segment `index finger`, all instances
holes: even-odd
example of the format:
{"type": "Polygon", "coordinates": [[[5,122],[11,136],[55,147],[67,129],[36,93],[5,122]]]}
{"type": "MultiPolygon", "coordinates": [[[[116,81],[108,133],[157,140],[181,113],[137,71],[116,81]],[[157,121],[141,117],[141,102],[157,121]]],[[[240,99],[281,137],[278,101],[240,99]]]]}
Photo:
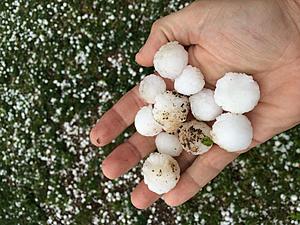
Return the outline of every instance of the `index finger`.
{"type": "Polygon", "coordinates": [[[114,139],[121,133],[129,126],[133,123],[136,114],[141,107],[145,105],[145,102],[139,97],[139,93],[138,86],[136,86],[128,92],[108,111],[104,114],[92,129],[90,133],[90,139],[93,144],[97,146],[103,146],[109,143],[114,139]]]}

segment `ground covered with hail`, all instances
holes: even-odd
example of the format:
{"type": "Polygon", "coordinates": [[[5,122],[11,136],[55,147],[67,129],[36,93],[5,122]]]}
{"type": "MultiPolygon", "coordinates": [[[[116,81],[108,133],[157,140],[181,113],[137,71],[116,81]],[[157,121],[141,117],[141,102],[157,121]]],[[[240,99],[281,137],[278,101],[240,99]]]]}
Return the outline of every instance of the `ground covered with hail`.
{"type": "Polygon", "coordinates": [[[0,174],[0,225],[19,224],[139,224],[300,224],[300,130],[299,126],[275,137],[266,143],[239,157],[190,201],[180,207],[172,208],[167,206],[160,200],[147,210],[136,210],[130,202],[130,193],[135,185],[141,180],[140,165],[118,179],[111,182],[102,175],[100,166],[103,159],[116,145],[132,134],[134,128],[130,127],[109,146],[102,148],[93,147],[89,140],[89,129],[103,113],[113,105],[124,93],[132,88],[144,76],[153,70],[142,68],[135,63],[134,56],[146,39],[152,23],[158,18],[180,9],[186,5],[189,1],[177,0],[162,1],[154,0],[128,0],[124,1],[104,0],[45,1],[33,0],[1,0],[0,5],[0,174]]]}

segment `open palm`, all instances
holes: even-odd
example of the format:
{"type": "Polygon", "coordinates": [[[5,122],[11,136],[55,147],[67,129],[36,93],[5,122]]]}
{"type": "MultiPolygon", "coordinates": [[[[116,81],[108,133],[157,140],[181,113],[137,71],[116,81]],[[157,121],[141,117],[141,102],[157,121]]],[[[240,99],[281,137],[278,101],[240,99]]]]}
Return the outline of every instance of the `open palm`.
{"type": "MultiPolygon", "coordinates": [[[[259,84],[261,91],[261,98],[256,108],[251,112],[247,114],[253,125],[254,133],[252,147],[264,142],[273,136],[298,124],[300,120],[300,49],[299,27],[291,9],[299,6],[291,0],[288,5],[282,1],[267,0],[263,1],[258,0],[248,1],[233,0],[223,1],[198,1],[178,12],[163,18],[155,22],[147,41],[136,57],[137,62],[144,66],[152,66],[153,57],[156,51],[166,42],[176,40],[188,47],[190,64],[201,69],[204,75],[208,87],[213,88],[216,82],[226,72],[233,71],[250,73],[259,84]]],[[[173,206],[181,204],[189,199],[218,174],[223,168],[237,157],[239,153],[229,153],[215,146],[209,152],[197,157],[184,152],[177,158],[182,170],[182,175],[175,188],[163,196],[166,203],[173,206]]],[[[137,87],[135,87],[119,100],[120,101],[102,117],[92,130],[90,135],[92,143],[99,147],[108,144],[126,128],[133,123],[136,112],[145,104],[140,98],[137,87]]],[[[104,174],[111,179],[117,178],[133,167],[142,159],[155,150],[154,138],[145,137],[135,133],[125,142],[117,147],[104,161],[102,167],[104,174]]],[[[149,190],[142,181],[132,193],[132,203],[139,208],[145,208],[149,206],[160,197],[149,190]]],[[[172,88],[172,83],[168,82],[169,88],[172,88]]]]}

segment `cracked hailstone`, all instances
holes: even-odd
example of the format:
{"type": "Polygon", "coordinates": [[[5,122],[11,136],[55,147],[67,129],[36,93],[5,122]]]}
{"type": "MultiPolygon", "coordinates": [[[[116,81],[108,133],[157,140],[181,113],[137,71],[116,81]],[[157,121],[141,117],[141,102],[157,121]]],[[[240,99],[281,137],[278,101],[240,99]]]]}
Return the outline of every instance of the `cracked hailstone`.
{"type": "Polygon", "coordinates": [[[183,46],[178,43],[179,42],[173,41],[175,42],[170,42],[162,46],[155,54],[153,62],[155,70],[159,73],[162,77],[174,80],[174,79],[180,75],[187,64],[188,62],[188,53],[184,48],[183,46]]]}
{"type": "Polygon", "coordinates": [[[137,113],[135,117],[135,127],[138,133],[139,133],[144,136],[154,136],[161,132],[162,131],[162,127],[154,120],[152,112],[152,107],[150,104],[149,106],[145,106],[140,109],[137,113]]]}
{"type": "Polygon", "coordinates": [[[208,151],[213,145],[212,137],[211,136],[210,131],[211,133],[211,128],[206,124],[204,122],[200,122],[196,120],[192,120],[183,124],[181,128],[180,126],[178,137],[179,135],[179,140],[184,150],[193,154],[193,155],[197,155],[202,154],[208,151]]]}
{"type": "Polygon", "coordinates": [[[223,110],[228,111],[234,113],[238,113],[242,114],[250,111],[256,106],[259,100],[260,96],[260,92],[259,87],[257,83],[253,78],[253,77],[248,75],[244,73],[240,73],[228,72],[221,78],[217,81],[216,86],[214,97],[217,104],[223,108],[223,110]]]}
{"type": "Polygon", "coordinates": [[[201,91],[205,84],[204,77],[200,70],[197,68],[190,65],[189,65],[187,66],[186,66],[181,75],[175,79],[174,84],[174,89],[179,93],[185,95],[191,95],[195,94],[200,91],[201,91]]]}
{"type": "Polygon", "coordinates": [[[161,94],[156,97],[153,112],[154,119],[162,126],[164,130],[170,133],[177,131],[182,122],[186,121],[189,110],[189,104],[188,99],[187,97],[177,93],[174,91],[166,91],[165,93],[161,94]]]}
{"type": "Polygon", "coordinates": [[[216,119],[216,117],[222,113],[222,108],[215,103],[214,96],[214,91],[209,89],[204,88],[199,92],[196,94],[189,97],[190,105],[192,114],[197,120],[204,121],[212,121],[216,119]]]}
{"type": "Polygon", "coordinates": [[[158,152],[163,153],[174,157],[180,155],[183,149],[180,143],[177,135],[173,134],[169,134],[165,132],[160,132],[156,137],[155,142],[158,152]]]}
{"type": "Polygon", "coordinates": [[[158,194],[163,194],[168,192],[175,187],[180,177],[180,168],[176,160],[170,156],[166,154],[158,153],[151,153],[144,163],[142,169],[142,173],[144,177],[144,183],[148,186],[149,190],[158,194]]]}
{"type": "Polygon", "coordinates": [[[156,96],[165,92],[166,90],[166,85],[163,79],[156,75],[152,74],[147,76],[140,82],[139,89],[140,96],[148,103],[153,104],[154,104],[156,96]]]}
{"type": "Polygon", "coordinates": [[[234,152],[238,151],[245,150],[249,147],[252,141],[253,135],[253,131],[251,123],[247,117],[243,115],[239,114],[228,113],[224,113],[217,117],[215,123],[213,124],[211,134],[215,143],[221,147],[229,152],[234,152]]]}

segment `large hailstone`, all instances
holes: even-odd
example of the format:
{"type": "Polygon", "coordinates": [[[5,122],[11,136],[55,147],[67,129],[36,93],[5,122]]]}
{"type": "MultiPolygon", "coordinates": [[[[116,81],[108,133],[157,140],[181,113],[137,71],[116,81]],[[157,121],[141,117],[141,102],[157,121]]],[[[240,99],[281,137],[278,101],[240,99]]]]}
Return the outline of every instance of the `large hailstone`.
{"type": "Polygon", "coordinates": [[[145,106],[140,109],[137,113],[135,117],[135,125],[137,132],[144,136],[154,136],[161,132],[162,131],[162,127],[154,120],[152,112],[152,107],[150,104],[149,106],[145,106]]]}
{"type": "Polygon", "coordinates": [[[214,96],[214,91],[209,89],[204,88],[199,92],[196,94],[189,97],[190,104],[192,113],[194,117],[198,120],[203,121],[211,121],[216,119],[216,117],[222,113],[222,108],[215,103],[214,96]]]}
{"type": "Polygon", "coordinates": [[[171,79],[174,79],[180,75],[187,64],[188,62],[188,53],[184,48],[183,46],[178,43],[179,42],[173,41],[175,42],[170,42],[162,46],[156,53],[154,57],[154,62],[153,60],[155,70],[163,77],[171,79]]]}
{"type": "Polygon", "coordinates": [[[156,75],[152,74],[147,76],[140,82],[139,89],[140,96],[148,103],[153,104],[154,104],[156,96],[165,92],[166,90],[166,85],[163,79],[156,75]]]}
{"type": "Polygon", "coordinates": [[[172,91],[166,91],[165,93],[161,94],[156,97],[153,112],[154,119],[162,126],[164,130],[171,133],[177,131],[182,122],[186,121],[189,110],[189,104],[188,99],[187,97],[172,91]]]}
{"type": "Polygon", "coordinates": [[[182,94],[185,95],[192,95],[200,91],[201,91],[205,84],[204,77],[200,70],[197,68],[190,65],[189,65],[187,66],[186,66],[181,75],[175,79],[174,84],[174,88],[177,92],[182,94]]]}
{"type": "Polygon", "coordinates": [[[216,121],[213,125],[211,134],[215,143],[219,145],[222,148],[230,152],[234,152],[238,151],[245,150],[249,147],[252,141],[253,135],[253,130],[250,122],[246,116],[239,114],[228,113],[224,113],[217,117],[216,121]]]}
{"type": "Polygon", "coordinates": [[[155,142],[158,152],[163,153],[174,157],[180,155],[183,149],[179,141],[178,136],[173,134],[169,134],[165,132],[160,132],[156,137],[155,142]]]}
{"type": "Polygon", "coordinates": [[[150,190],[158,194],[163,194],[168,192],[175,187],[180,177],[180,168],[176,160],[170,156],[166,154],[158,153],[151,153],[149,157],[145,161],[142,168],[142,173],[144,177],[144,181],[147,185],[150,190]]]}
{"type": "Polygon", "coordinates": [[[254,81],[252,76],[247,75],[244,73],[238,73],[230,72],[225,74],[222,78],[217,81],[216,86],[214,97],[217,104],[223,108],[223,110],[228,111],[234,113],[240,113],[240,114],[251,111],[257,104],[259,100],[260,96],[260,92],[259,87],[256,81],[254,81]]]}
{"type": "Polygon", "coordinates": [[[183,124],[181,128],[179,130],[179,140],[184,150],[193,154],[193,155],[197,155],[202,154],[208,151],[213,145],[212,137],[211,136],[210,131],[211,133],[211,128],[206,124],[204,122],[200,122],[196,120],[192,120],[183,124]]]}

